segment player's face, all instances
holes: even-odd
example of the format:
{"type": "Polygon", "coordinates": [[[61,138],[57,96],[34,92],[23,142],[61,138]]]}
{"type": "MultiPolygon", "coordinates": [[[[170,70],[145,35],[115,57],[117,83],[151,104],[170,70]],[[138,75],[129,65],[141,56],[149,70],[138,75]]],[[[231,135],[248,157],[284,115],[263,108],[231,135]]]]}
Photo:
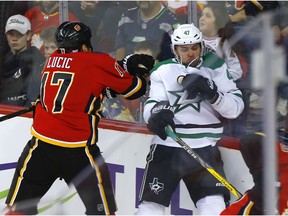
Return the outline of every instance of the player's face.
{"type": "Polygon", "coordinates": [[[6,33],[6,37],[10,48],[11,48],[11,50],[14,54],[22,51],[26,49],[27,47],[27,43],[30,38],[31,37],[27,34],[22,34],[16,30],[11,30],[6,33]]]}
{"type": "Polygon", "coordinates": [[[203,9],[199,20],[199,29],[203,34],[205,36],[209,37],[217,35],[217,32],[216,19],[212,10],[208,7],[207,7],[203,9]]]}
{"type": "Polygon", "coordinates": [[[176,46],[176,51],[175,49],[176,54],[180,60],[181,60],[182,64],[187,65],[191,63],[190,67],[191,66],[196,67],[199,61],[201,52],[201,47],[199,42],[198,44],[182,45],[180,45],[176,46]]]}
{"type": "Polygon", "coordinates": [[[53,42],[44,41],[43,46],[44,48],[45,58],[49,58],[52,53],[56,50],[57,50],[57,47],[55,43],[53,42]]]}

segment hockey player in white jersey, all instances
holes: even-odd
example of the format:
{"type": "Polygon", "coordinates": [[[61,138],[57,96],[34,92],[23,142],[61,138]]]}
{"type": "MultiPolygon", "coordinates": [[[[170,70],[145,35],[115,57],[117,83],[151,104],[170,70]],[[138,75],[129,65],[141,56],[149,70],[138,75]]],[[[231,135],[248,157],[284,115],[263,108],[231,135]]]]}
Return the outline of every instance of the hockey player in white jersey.
{"type": "Polygon", "coordinates": [[[224,176],[223,164],[219,150],[216,144],[221,137],[223,130],[221,118],[234,119],[245,109],[241,92],[236,86],[225,62],[214,54],[210,52],[203,54],[202,33],[192,24],[182,24],[175,29],[171,37],[173,51],[176,57],[159,63],[152,69],[150,78],[151,82],[149,96],[144,109],[144,118],[148,125],[149,130],[155,134],[151,143],[150,151],[148,155],[140,193],[140,204],[136,215],[160,215],[165,213],[165,207],[169,206],[172,195],[181,180],[183,180],[196,207],[198,215],[219,215],[230,199],[230,192],[214,177],[172,139],[165,134],[165,126],[170,125],[179,137],[183,139],[197,153],[219,173],[224,176]]]}

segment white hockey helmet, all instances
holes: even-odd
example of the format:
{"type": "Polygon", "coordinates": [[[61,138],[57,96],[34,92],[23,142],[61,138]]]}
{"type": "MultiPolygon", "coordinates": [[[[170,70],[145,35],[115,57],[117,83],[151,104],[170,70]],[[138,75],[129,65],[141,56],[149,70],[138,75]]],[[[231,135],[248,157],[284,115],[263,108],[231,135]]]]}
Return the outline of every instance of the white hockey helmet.
{"type": "Polygon", "coordinates": [[[195,44],[200,43],[202,47],[202,33],[193,23],[191,24],[186,24],[178,25],[171,36],[171,43],[173,51],[175,51],[175,45],[180,45],[195,44]]]}

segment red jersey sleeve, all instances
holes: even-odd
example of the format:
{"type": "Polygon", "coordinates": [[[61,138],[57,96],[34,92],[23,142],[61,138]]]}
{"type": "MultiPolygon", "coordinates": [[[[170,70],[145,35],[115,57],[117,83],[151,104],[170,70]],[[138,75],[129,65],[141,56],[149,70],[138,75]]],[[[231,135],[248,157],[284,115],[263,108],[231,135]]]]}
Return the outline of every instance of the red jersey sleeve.
{"type": "Polygon", "coordinates": [[[146,83],[144,79],[139,77],[136,77],[131,75],[122,68],[115,59],[111,57],[107,54],[100,54],[97,58],[97,62],[94,62],[98,65],[96,66],[101,68],[103,73],[101,76],[101,83],[102,83],[104,87],[109,87],[115,91],[120,94],[126,99],[133,99],[138,98],[146,93],[146,83]]]}

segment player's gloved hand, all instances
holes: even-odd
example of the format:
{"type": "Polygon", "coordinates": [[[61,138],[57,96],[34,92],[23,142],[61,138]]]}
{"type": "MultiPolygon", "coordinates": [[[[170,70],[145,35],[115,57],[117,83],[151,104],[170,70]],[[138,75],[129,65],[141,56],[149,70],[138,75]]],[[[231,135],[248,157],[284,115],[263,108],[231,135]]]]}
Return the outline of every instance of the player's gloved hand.
{"type": "Polygon", "coordinates": [[[117,92],[108,87],[106,87],[102,92],[108,99],[112,99],[117,97],[117,92]]]}
{"type": "Polygon", "coordinates": [[[159,136],[161,139],[166,140],[167,136],[165,129],[166,126],[169,125],[173,128],[174,131],[175,127],[175,124],[173,120],[174,115],[173,111],[173,107],[171,106],[170,105],[168,101],[160,101],[162,102],[158,102],[151,110],[151,116],[148,121],[148,125],[147,126],[150,131],[155,134],[159,136]]]}
{"type": "Polygon", "coordinates": [[[149,55],[143,54],[130,54],[132,55],[128,55],[122,60],[117,62],[123,67],[123,69],[131,74],[131,75],[136,76],[140,76],[142,77],[149,74],[150,70],[153,68],[155,61],[153,57],[149,55]]]}
{"type": "Polygon", "coordinates": [[[210,101],[213,99],[215,102],[220,94],[217,91],[218,88],[213,80],[210,80],[200,75],[196,74],[189,74],[184,77],[182,82],[183,88],[189,92],[190,93],[191,91],[191,94],[197,92],[199,93],[201,97],[210,101]]]}
{"type": "Polygon", "coordinates": [[[182,75],[177,78],[177,82],[182,85],[184,90],[186,90],[188,94],[188,98],[190,99],[194,99],[196,98],[198,94],[198,90],[197,90],[195,85],[191,84],[192,82],[193,84],[194,80],[192,80],[197,78],[193,76],[187,76],[189,75],[185,76],[182,75]]]}

